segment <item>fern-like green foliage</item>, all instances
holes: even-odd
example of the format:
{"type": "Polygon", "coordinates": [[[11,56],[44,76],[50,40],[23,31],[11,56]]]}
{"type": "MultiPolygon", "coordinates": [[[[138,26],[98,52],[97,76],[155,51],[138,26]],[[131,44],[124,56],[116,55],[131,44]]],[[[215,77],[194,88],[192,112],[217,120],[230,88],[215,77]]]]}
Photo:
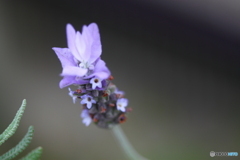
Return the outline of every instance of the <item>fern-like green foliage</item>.
{"type": "MultiPolygon", "coordinates": [[[[20,154],[31,142],[33,136],[34,130],[33,126],[30,126],[28,130],[28,131],[24,137],[17,145],[1,156],[0,155],[0,160],[10,160],[14,158],[20,154]]],[[[13,120],[10,124],[0,136],[0,145],[1,145],[16,132],[18,126],[25,110],[26,106],[26,100],[24,99],[21,106],[16,114],[15,118],[13,120]]],[[[39,147],[37,148],[21,159],[22,160],[38,160],[40,157],[42,153],[42,149],[43,148],[39,147]]]]}
{"type": "Polygon", "coordinates": [[[26,100],[24,99],[20,108],[16,114],[16,115],[11,123],[0,136],[0,145],[2,145],[2,143],[3,143],[16,132],[16,130],[19,125],[21,119],[25,110],[26,106],[26,100]]]}
{"type": "Polygon", "coordinates": [[[15,147],[11,149],[0,157],[0,159],[6,160],[10,160],[14,158],[20,153],[28,146],[32,139],[34,130],[32,126],[30,126],[27,133],[24,137],[15,147]]]}
{"type": "Polygon", "coordinates": [[[24,157],[19,160],[37,160],[41,157],[42,151],[42,147],[39,147],[35,149],[28,154],[24,157]]]}

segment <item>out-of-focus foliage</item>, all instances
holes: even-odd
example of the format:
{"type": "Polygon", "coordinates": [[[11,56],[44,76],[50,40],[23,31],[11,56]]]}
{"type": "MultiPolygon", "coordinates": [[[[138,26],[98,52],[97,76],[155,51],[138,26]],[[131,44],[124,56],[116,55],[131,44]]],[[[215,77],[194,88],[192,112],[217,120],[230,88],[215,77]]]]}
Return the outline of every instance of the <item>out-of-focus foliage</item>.
{"type": "MultiPolygon", "coordinates": [[[[0,160],[10,160],[16,157],[17,156],[30,144],[33,137],[34,130],[33,126],[30,126],[27,133],[26,134],[22,140],[14,147],[7,152],[0,156],[0,160]]],[[[13,120],[10,124],[4,131],[0,136],[0,145],[1,145],[9,138],[15,133],[19,125],[21,119],[23,115],[24,111],[26,107],[26,100],[24,99],[21,106],[16,114],[16,115],[13,120]]],[[[21,159],[22,160],[38,160],[40,157],[42,153],[42,149],[43,148],[39,147],[37,148],[21,159]]]]}

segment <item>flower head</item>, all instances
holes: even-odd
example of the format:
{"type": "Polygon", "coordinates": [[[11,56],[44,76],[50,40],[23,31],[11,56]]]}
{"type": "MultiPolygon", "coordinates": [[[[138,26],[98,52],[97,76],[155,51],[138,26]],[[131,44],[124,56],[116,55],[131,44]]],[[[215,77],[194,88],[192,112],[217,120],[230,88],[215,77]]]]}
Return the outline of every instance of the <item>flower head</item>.
{"type": "Polygon", "coordinates": [[[102,49],[98,27],[94,22],[87,26],[83,25],[82,32],[77,31],[68,23],[66,27],[68,48],[60,48],[54,47],[53,49],[60,61],[62,66],[62,71],[61,75],[64,78],[59,82],[60,89],[70,85],[74,85],[78,87],[74,92],[68,87],[69,93],[68,93],[72,98],[74,103],[76,102],[77,98],[81,98],[80,104],[82,104],[82,109],[81,117],[83,118],[82,122],[87,126],[93,121],[96,125],[102,128],[110,128],[115,125],[122,123],[126,121],[126,114],[132,110],[126,109],[128,102],[127,98],[123,98],[124,92],[118,90],[116,86],[112,83],[113,77],[109,75],[111,75],[109,70],[106,66],[105,62],[101,58],[102,49]]]}
{"type": "Polygon", "coordinates": [[[117,109],[123,112],[127,111],[126,110],[125,108],[128,104],[128,100],[125,98],[121,98],[117,100],[117,109]]]}
{"type": "Polygon", "coordinates": [[[102,60],[100,58],[102,50],[99,32],[98,27],[95,23],[91,23],[90,25],[86,26],[84,25],[81,33],[78,31],[76,32],[72,25],[68,24],[66,28],[67,36],[68,48],[60,48],[54,47],[53,49],[59,58],[63,68],[61,75],[64,77],[59,84],[60,88],[62,88],[72,84],[85,84],[89,82],[87,79],[97,76],[102,79],[106,79],[109,77],[110,73],[109,69],[106,66],[105,62],[102,60]]]}
{"type": "Polygon", "coordinates": [[[89,126],[92,121],[92,119],[89,114],[87,109],[84,109],[83,111],[82,109],[81,118],[83,118],[82,122],[84,123],[82,124],[86,124],[84,125],[89,126]]]}
{"type": "Polygon", "coordinates": [[[96,102],[93,98],[92,96],[88,95],[84,94],[86,95],[81,96],[82,99],[81,104],[86,104],[86,105],[89,110],[92,106],[92,103],[96,103],[96,102]]]}

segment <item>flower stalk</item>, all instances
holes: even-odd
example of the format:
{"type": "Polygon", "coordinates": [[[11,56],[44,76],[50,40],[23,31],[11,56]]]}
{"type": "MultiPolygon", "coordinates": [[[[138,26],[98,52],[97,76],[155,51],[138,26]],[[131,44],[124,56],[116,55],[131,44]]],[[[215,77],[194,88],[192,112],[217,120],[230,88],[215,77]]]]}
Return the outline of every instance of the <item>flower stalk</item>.
{"type": "Polygon", "coordinates": [[[114,136],[124,152],[126,156],[130,160],[148,160],[148,159],[140,155],[133,147],[128,140],[124,133],[119,125],[117,125],[113,127],[112,130],[114,136]]]}

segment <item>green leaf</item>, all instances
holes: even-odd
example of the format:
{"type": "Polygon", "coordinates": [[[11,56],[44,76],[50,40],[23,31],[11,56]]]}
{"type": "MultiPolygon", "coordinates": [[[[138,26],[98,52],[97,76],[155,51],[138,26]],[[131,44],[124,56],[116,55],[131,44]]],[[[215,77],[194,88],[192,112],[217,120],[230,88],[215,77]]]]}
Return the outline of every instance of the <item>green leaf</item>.
{"type": "Polygon", "coordinates": [[[42,151],[42,147],[39,147],[33,150],[28,154],[24,157],[19,160],[39,160],[40,156],[41,158],[42,151]]]}
{"type": "Polygon", "coordinates": [[[0,160],[10,160],[14,158],[20,153],[28,146],[32,139],[34,130],[33,127],[34,126],[30,126],[28,129],[28,131],[24,137],[15,147],[11,149],[7,152],[1,156],[0,155],[0,160]]]}
{"type": "Polygon", "coordinates": [[[21,106],[16,114],[16,115],[11,123],[0,136],[0,145],[1,145],[10,137],[15,133],[17,128],[19,125],[19,123],[26,107],[26,100],[24,99],[21,106]]]}

